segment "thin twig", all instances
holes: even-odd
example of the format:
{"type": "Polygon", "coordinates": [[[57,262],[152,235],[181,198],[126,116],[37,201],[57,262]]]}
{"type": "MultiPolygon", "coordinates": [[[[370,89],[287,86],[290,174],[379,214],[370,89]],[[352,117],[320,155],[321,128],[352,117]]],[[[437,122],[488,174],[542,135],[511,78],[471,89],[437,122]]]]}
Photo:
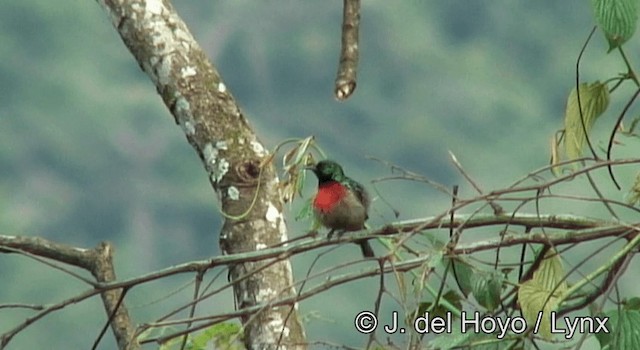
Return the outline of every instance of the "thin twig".
{"type": "MultiPolygon", "coordinates": [[[[607,148],[607,160],[611,162],[611,152],[616,133],[619,128],[618,127],[622,121],[628,110],[631,106],[640,93],[640,89],[639,87],[627,103],[618,117],[617,122],[616,120],[615,126],[612,130],[609,140],[607,148]]],[[[613,173],[612,167],[610,163],[607,166],[609,174],[614,184],[619,191],[621,188],[616,179],[613,173]]]]}
{"type": "MultiPolygon", "coordinates": [[[[460,173],[478,193],[482,196],[483,192],[479,186],[464,169],[453,152],[452,151],[448,151],[450,158],[452,162],[460,173]]],[[[488,202],[492,208],[495,214],[498,215],[505,211],[501,206],[493,201],[489,200],[488,202]]]]}
{"type": "MultiPolygon", "coordinates": [[[[206,270],[200,270],[196,273],[193,297],[194,301],[191,306],[189,314],[189,318],[194,318],[195,312],[197,305],[197,300],[199,295],[200,289],[201,283],[202,285],[203,276],[206,270]]],[[[188,339],[188,334],[184,334],[180,348],[182,350],[184,350],[188,339]]],[[[187,323],[186,328],[191,327],[192,323],[187,323]]]]}
{"type": "Polygon", "coordinates": [[[580,89],[580,71],[579,71],[581,59],[585,51],[588,44],[596,30],[598,26],[594,26],[591,31],[588,37],[585,41],[576,60],[576,80],[575,85],[579,112],[582,129],[586,139],[588,147],[592,154],[593,158],[597,160],[598,157],[591,143],[589,136],[587,132],[586,127],[584,120],[581,100],[580,89]]]}

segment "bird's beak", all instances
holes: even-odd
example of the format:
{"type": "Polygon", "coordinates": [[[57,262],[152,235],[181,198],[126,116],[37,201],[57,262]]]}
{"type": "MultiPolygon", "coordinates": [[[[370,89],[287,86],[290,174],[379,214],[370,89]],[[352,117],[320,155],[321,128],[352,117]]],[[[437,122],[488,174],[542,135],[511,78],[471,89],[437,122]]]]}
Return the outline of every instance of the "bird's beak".
{"type": "Polygon", "coordinates": [[[309,170],[314,172],[314,173],[316,172],[316,168],[315,165],[313,166],[307,166],[302,169],[307,170],[309,170]]]}

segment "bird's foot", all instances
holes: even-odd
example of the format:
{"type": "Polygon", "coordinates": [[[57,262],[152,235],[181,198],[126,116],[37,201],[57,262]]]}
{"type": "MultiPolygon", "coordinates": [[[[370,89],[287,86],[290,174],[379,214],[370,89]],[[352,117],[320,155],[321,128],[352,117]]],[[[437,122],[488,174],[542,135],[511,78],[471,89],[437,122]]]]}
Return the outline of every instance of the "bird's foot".
{"type": "Polygon", "coordinates": [[[337,235],[338,238],[342,237],[342,235],[347,231],[343,230],[339,230],[333,229],[328,233],[328,239],[331,239],[334,234],[338,234],[337,235]]]}

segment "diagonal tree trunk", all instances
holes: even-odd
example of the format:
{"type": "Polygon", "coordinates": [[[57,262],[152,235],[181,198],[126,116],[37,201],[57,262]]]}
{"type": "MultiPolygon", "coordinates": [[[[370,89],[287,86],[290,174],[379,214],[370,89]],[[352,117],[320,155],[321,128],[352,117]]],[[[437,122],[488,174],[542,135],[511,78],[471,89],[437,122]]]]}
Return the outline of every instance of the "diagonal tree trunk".
{"type": "MultiPolygon", "coordinates": [[[[276,172],[270,164],[260,167],[268,154],[240,110],[219,75],[168,0],[98,0],[107,13],[122,39],[144,71],[151,79],[166,105],[203,162],[212,186],[220,201],[225,220],[220,236],[220,245],[223,252],[229,254],[256,250],[286,240],[287,228],[283,217],[276,172]]],[[[290,261],[258,261],[237,265],[229,271],[233,283],[237,308],[269,303],[277,298],[294,295],[290,261]]],[[[243,319],[246,346],[250,349],[275,349],[280,343],[280,348],[305,348],[305,335],[294,304],[286,306],[265,308],[263,312],[243,319]]]]}

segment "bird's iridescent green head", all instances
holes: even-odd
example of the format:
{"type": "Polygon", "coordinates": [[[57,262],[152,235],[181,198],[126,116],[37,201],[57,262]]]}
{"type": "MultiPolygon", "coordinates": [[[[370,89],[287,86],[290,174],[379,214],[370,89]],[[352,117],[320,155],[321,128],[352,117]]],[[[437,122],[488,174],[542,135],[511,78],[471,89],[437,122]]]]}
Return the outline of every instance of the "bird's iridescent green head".
{"type": "Polygon", "coordinates": [[[308,168],[313,171],[317,176],[320,183],[331,181],[335,181],[339,182],[344,181],[345,177],[342,167],[337,163],[333,161],[329,160],[324,160],[317,163],[314,167],[308,168]]]}

